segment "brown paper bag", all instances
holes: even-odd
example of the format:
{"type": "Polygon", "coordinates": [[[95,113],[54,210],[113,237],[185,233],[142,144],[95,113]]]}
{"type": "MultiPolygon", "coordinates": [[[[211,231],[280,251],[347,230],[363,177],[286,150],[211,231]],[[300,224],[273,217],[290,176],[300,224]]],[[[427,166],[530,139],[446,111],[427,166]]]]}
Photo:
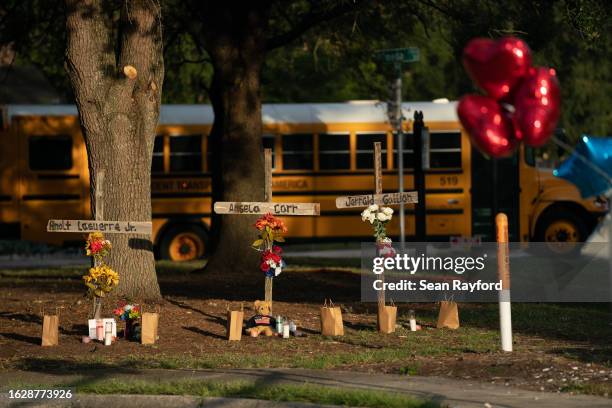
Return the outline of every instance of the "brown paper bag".
{"type": "Polygon", "coordinates": [[[324,306],[320,308],[321,328],[321,334],[327,336],[343,336],[344,332],[341,308],[333,306],[333,303],[330,299],[329,304],[329,308],[326,299],[324,306]]]}
{"type": "Polygon", "coordinates": [[[239,341],[241,340],[243,324],[244,314],[242,304],[241,306],[241,310],[237,311],[233,311],[228,309],[227,314],[227,334],[226,336],[229,341],[239,341]]]}
{"type": "Polygon", "coordinates": [[[59,341],[59,315],[58,314],[54,315],[44,315],[43,318],[42,341],[41,344],[43,346],[53,346],[58,345],[59,341]]]}
{"type": "Polygon", "coordinates": [[[159,313],[144,312],[142,313],[141,328],[141,344],[154,344],[157,339],[158,331],[159,313]]]}
{"type": "Polygon", "coordinates": [[[458,306],[456,302],[452,301],[441,301],[440,306],[439,315],[437,323],[437,328],[443,328],[456,329],[460,327],[459,323],[458,306]]]}
{"type": "Polygon", "coordinates": [[[396,327],[397,307],[393,305],[388,306],[384,305],[380,305],[378,309],[378,314],[377,319],[379,332],[387,334],[395,332],[396,327]]]}

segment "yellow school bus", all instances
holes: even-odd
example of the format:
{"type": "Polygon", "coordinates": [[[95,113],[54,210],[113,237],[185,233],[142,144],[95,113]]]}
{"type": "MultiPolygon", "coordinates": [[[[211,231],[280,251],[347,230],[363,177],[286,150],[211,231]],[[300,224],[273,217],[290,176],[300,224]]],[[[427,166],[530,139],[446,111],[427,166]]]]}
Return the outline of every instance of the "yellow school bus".
{"type": "MultiPolygon", "coordinates": [[[[575,185],[553,177],[550,170],[536,168],[533,151],[522,148],[510,159],[489,161],[471,147],[468,137],[458,122],[455,103],[418,102],[403,104],[404,115],[411,118],[414,111],[422,111],[430,136],[430,168],[425,172],[427,240],[448,240],[452,237],[493,239],[493,216],[501,210],[509,215],[511,239],[515,241],[583,241],[594,226],[597,217],[606,211],[605,204],[595,199],[582,200],[575,185]]],[[[291,240],[357,240],[371,236],[370,227],[358,219],[359,209],[335,209],[335,197],[353,194],[366,194],[373,191],[373,142],[382,142],[384,191],[396,191],[398,186],[396,137],[387,121],[385,104],[371,101],[328,104],[268,104],[263,106],[263,129],[262,146],[273,149],[273,195],[277,201],[321,202],[320,217],[286,217],[291,240]]],[[[0,159],[0,239],[19,239],[59,244],[75,241],[75,235],[46,233],[46,223],[49,218],[73,219],[90,217],[89,180],[86,153],[75,106],[67,105],[9,105],[1,108],[0,159]]],[[[161,110],[152,163],[152,193],[153,241],[160,257],[175,260],[190,260],[205,255],[211,212],[211,182],[208,159],[207,140],[213,121],[212,108],[205,105],[164,105],[161,110]]],[[[405,186],[408,191],[413,185],[412,121],[405,122],[404,146],[405,186]]],[[[406,231],[409,240],[415,229],[413,205],[406,208],[406,231]]],[[[391,236],[399,234],[398,217],[394,217],[389,229],[391,236]]]]}

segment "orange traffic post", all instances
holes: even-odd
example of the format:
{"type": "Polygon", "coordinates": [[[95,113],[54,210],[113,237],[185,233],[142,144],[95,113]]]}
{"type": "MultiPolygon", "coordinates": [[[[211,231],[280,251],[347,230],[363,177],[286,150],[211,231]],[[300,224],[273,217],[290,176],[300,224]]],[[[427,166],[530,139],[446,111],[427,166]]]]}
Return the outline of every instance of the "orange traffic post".
{"type": "Polygon", "coordinates": [[[496,217],[497,240],[498,246],[497,254],[498,270],[498,279],[502,284],[502,288],[499,294],[500,330],[501,338],[501,347],[503,351],[512,352],[512,334],[511,311],[510,278],[508,224],[507,216],[503,213],[499,213],[496,217]]]}

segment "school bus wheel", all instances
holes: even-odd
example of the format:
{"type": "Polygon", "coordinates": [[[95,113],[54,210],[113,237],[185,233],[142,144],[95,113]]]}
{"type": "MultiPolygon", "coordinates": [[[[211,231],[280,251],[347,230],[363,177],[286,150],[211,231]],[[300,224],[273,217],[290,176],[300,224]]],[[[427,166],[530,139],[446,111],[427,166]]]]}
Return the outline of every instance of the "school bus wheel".
{"type": "Polygon", "coordinates": [[[206,252],[207,240],[208,236],[206,231],[202,226],[195,224],[180,224],[169,228],[164,234],[160,246],[160,257],[164,259],[181,262],[186,261],[196,260],[203,257],[206,252]]]}
{"type": "Polygon", "coordinates": [[[585,219],[579,212],[569,208],[558,206],[546,211],[539,220],[537,226],[535,240],[539,242],[545,242],[548,249],[555,254],[564,255],[572,255],[579,251],[584,241],[588,238],[589,232],[588,222],[585,219]]]}

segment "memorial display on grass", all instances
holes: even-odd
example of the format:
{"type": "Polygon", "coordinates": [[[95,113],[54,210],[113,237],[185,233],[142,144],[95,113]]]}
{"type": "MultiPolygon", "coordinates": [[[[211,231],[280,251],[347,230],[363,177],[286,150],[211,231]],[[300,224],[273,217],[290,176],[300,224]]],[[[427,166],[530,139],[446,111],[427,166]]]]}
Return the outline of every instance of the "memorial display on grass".
{"type": "MultiPolygon", "coordinates": [[[[275,216],[281,215],[286,216],[316,216],[320,214],[320,203],[284,203],[272,202],[272,149],[264,149],[264,173],[265,177],[264,184],[264,202],[215,202],[213,208],[215,213],[220,214],[251,215],[257,214],[262,216],[255,222],[255,227],[258,232],[259,238],[250,245],[261,253],[259,268],[265,275],[265,286],[264,301],[256,305],[255,310],[265,305],[266,311],[265,315],[272,315],[273,303],[273,279],[281,273],[285,265],[282,256],[282,250],[276,243],[284,242],[282,234],[288,231],[283,221],[275,216]]],[[[239,336],[227,336],[235,339],[239,336]]],[[[249,330],[249,334],[256,332],[249,330]]]]}
{"type": "MultiPolygon", "coordinates": [[[[356,196],[336,197],[336,208],[349,208],[366,207],[361,214],[362,221],[371,223],[373,229],[378,256],[389,257],[395,257],[395,252],[391,240],[386,234],[386,226],[392,218],[394,210],[387,206],[418,202],[418,195],[416,191],[389,193],[383,193],[381,143],[377,141],[374,145],[374,179],[375,189],[374,194],[356,196]]],[[[378,303],[377,326],[380,333],[391,333],[395,331],[397,312],[397,306],[386,304],[385,289],[378,291],[378,303]]],[[[379,279],[384,282],[384,274],[380,274],[379,279]]]]}
{"type": "Polygon", "coordinates": [[[287,232],[287,229],[282,221],[275,216],[279,215],[286,216],[316,216],[320,214],[320,203],[284,203],[272,202],[272,149],[264,149],[264,156],[265,177],[264,186],[264,192],[265,202],[214,202],[214,213],[221,214],[250,215],[262,215],[255,224],[255,228],[259,231],[259,238],[251,246],[262,252],[260,268],[265,274],[265,301],[270,303],[270,311],[272,311],[272,288],[273,278],[282,272],[283,265],[281,248],[274,245],[274,242],[285,242],[281,234],[287,232]]]}
{"type": "Polygon", "coordinates": [[[102,305],[103,299],[119,284],[119,274],[104,262],[104,257],[108,255],[112,248],[111,242],[105,238],[101,232],[93,232],[88,235],[85,248],[87,256],[93,257],[93,265],[89,270],[82,278],[87,288],[88,295],[92,298],[93,304],[92,319],[88,320],[89,337],[94,340],[104,341],[105,345],[110,345],[117,335],[116,322],[114,318],[102,318],[102,305]]]}
{"type": "MultiPolygon", "coordinates": [[[[152,235],[152,225],[150,221],[145,222],[135,221],[110,221],[104,219],[104,190],[105,170],[99,170],[96,175],[95,204],[95,220],[81,220],[49,219],[47,225],[47,232],[58,233],[88,233],[85,246],[86,255],[92,257],[93,261],[88,273],[83,276],[84,283],[87,287],[88,294],[92,299],[93,305],[92,318],[88,322],[88,336],[83,336],[82,342],[86,343],[96,339],[102,341],[109,346],[116,337],[116,322],[114,318],[101,318],[102,310],[102,300],[119,284],[119,274],[106,264],[104,259],[112,249],[111,241],[105,238],[104,233],[111,234],[137,234],[152,235]]],[[[158,326],[155,325],[155,333],[158,326]]]]}
{"type": "Polygon", "coordinates": [[[104,235],[99,232],[94,232],[89,234],[86,243],[86,254],[93,258],[93,265],[86,274],[82,278],[87,288],[89,296],[93,298],[93,318],[98,319],[101,317],[102,299],[108,295],[119,283],[119,274],[104,262],[104,257],[110,253],[112,246],[109,240],[105,239],[104,235]]]}

